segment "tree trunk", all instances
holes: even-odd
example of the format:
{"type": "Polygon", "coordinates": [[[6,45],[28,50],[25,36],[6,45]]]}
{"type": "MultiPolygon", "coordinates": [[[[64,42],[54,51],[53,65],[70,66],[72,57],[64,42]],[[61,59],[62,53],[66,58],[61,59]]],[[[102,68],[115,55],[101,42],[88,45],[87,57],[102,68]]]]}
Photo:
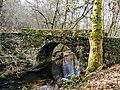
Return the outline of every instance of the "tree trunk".
{"type": "Polygon", "coordinates": [[[102,69],[103,59],[102,61],[103,55],[103,50],[102,46],[103,40],[102,23],[102,14],[101,16],[102,10],[102,0],[94,0],[93,8],[92,23],[92,32],[89,39],[90,45],[90,51],[88,61],[88,67],[86,69],[86,74],[88,74],[93,71],[97,70],[101,70],[102,69]]]}
{"type": "Polygon", "coordinates": [[[66,9],[64,19],[64,21],[62,25],[62,29],[66,29],[66,23],[68,11],[68,0],[66,0],[66,9]]]}
{"type": "Polygon", "coordinates": [[[116,0],[118,1],[114,0],[113,6],[112,9],[112,21],[109,28],[108,32],[108,36],[112,36],[114,32],[114,36],[115,34],[117,24],[117,20],[119,16],[118,17],[119,11],[119,4],[120,0],[116,0]]]}
{"type": "Polygon", "coordinates": [[[3,0],[0,0],[0,14],[3,6],[3,0]]]}

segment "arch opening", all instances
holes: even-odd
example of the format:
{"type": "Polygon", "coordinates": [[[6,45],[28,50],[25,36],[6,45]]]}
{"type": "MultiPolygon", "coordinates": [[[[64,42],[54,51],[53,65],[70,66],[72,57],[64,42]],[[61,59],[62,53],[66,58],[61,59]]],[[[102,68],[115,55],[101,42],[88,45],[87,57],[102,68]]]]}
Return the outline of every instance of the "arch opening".
{"type": "Polygon", "coordinates": [[[37,57],[36,58],[36,62],[35,60],[34,67],[35,67],[39,68],[47,66],[51,61],[51,58],[53,50],[59,43],[51,43],[44,45],[40,50],[38,53],[37,57]]]}
{"type": "MultiPolygon", "coordinates": [[[[77,58],[77,57],[73,51],[72,53],[72,50],[67,46],[63,44],[59,43],[50,43],[48,44],[47,44],[41,48],[41,49],[38,54],[36,60],[37,58],[36,63],[36,67],[39,68],[45,68],[46,66],[50,66],[50,69],[53,63],[54,63],[60,66],[64,65],[64,61],[70,60],[73,62],[69,62],[74,64],[76,65],[72,66],[79,69],[79,62],[77,58]]],[[[74,73],[74,70],[73,71],[74,73]]]]}
{"type": "Polygon", "coordinates": [[[63,77],[68,78],[73,75],[75,74],[78,75],[80,74],[80,69],[79,62],[74,52],[72,52],[72,51],[68,46],[58,43],[49,43],[42,47],[38,54],[37,58],[38,62],[37,61],[38,65],[39,70],[40,69],[44,68],[42,69],[46,69],[49,71],[46,71],[50,74],[51,72],[52,78],[56,81],[54,82],[58,82],[56,83],[61,86],[62,84],[62,79],[63,77]]]}

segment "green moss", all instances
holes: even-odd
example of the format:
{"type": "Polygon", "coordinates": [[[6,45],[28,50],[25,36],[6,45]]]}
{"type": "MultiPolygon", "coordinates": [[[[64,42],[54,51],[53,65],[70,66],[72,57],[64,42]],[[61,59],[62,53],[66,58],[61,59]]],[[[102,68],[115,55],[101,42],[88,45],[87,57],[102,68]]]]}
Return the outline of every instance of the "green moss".
{"type": "Polygon", "coordinates": [[[22,60],[26,60],[26,55],[23,53],[19,53],[17,56],[18,59],[22,60]]]}
{"type": "Polygon", "coordinates": [[[29,29],[25,28],[21,30],[21,33],[28,34],[36,34],[43,35],[47,36],[45,35],[57,36],[61,36],[68,35],[70,37],[75,35],[76,36],[82,35],[80,36],[84,35],[84,36],[89,34],[85,34],[89,32],[86,30],[43,30],[33,29],[29,29]]]}
{"type": "Polygon", "coordinates": [[[3,56],[4,54],[2,50],[0,48],[0,56],[3,56]]]}
{"type": "Polygon", "coordinates": [[[0,63],[5,61],[5,58],[3,57],[0,58],[0,63]]]}
{"type": "Polygon", "coordinates": [[[17,51],[13,51],[11,52],[13,56],[14,54],[15,56],[19,53],[17,51]]]}
{"type": "Polygon", "coordinates": [[[103,51],[102,49],[103,35],[102,24],[101,20],[102,20],[101,16],[102,18],[101,14],[101,10],[102,0],[94,0],[93,8],[92,23],[92,32],[90,36],[90,40],[89,38],[90,42],[90,50],[88,62],[88,66],[86,70],[86,74],[87,74],[93,71],[102,69],[102,63],[103,65],[102,59],[102,55],[103,51]]]}

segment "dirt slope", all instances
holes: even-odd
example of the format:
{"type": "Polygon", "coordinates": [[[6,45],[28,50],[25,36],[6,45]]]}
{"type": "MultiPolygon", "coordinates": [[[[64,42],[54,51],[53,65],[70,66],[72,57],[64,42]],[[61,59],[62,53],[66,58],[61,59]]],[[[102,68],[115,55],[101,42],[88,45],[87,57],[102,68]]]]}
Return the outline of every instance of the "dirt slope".
{"type": "Polygon", "coordinates": [[[91,74],[88,78],[88,82],[85,82],[81,88],[81,90],[120,90],[120,64],[118,65],[116,65],[110,68],[103,70],[99,72],[95,72],[91,74]]]}

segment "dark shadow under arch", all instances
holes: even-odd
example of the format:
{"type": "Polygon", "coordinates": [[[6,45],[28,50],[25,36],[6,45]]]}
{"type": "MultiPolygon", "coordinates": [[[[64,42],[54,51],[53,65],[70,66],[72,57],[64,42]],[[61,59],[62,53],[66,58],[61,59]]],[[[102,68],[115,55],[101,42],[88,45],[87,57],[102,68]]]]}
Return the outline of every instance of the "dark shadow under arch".
{"type": "MultiPolygon", "coordinates": [[[[49,43],[43,46],[38,53],[37,57],[36,58],[36,62],[38,63],[37,66],[34,67],[39,68],[43,68],[49,65],[50,66],[52,62],[52,59],[54,58],[52,58],[54,50],[57,46],[61,44],[62,43],[58,43],[52,42],[54,43],[49,43]]],[[[70,49],[68,46],[67,46],[63,44],[61,45],[64,45],[66,47],[70,49]]],[[[58,51],[59,53],[59,50],[58,51]]],[[[61,50],[60,49],[60,51],[61,51],[61,50]]],[[[54,61],[54,60],[53,59],[53,61],[54,61]]]]}
{"type": "Polygon", "coordinates": [[[36,60],[40,62],[40,66],[37,67],[43,67],[52,61],[51,60],[52,53],[54,49],[59,43],[50,43],[48,44],[47,44],[41,48],[41,49],[38,54],[36,58],[36,60]]]}

